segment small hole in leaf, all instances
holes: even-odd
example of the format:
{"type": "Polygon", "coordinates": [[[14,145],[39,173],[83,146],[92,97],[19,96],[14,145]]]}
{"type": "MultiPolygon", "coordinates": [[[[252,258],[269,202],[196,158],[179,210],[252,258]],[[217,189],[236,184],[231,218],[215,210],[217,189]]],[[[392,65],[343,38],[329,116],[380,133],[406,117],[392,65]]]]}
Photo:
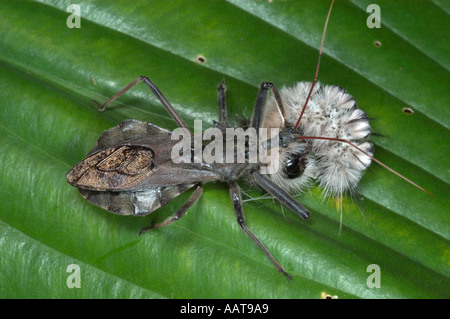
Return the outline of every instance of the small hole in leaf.
{"type": "Polygon", "coordinates": [[[377,47],[381,47],[382,45],[382,43],[381,42],[377,40],[378,41],[374,41],[374,45],[377,47]]]}
{"type": "Polygon", "coordinates": [[[410,108],[406,107],[402,109],[402,112],[406,114],[413,114],[414,112],[414,110],[410,108]]]}
{"type": "Polygon", "coordinates": [[[196,62],[200,64],[202,64],[206,62],[206,58],[204,56],[200,55],[198,55],[195,59],[196,62]]]}

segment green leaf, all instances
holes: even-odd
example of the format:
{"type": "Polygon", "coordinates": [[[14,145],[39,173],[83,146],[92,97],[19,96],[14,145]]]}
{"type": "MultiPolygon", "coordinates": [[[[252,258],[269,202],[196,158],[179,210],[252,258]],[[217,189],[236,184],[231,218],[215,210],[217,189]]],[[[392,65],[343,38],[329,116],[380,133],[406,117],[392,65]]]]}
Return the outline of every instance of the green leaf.
{"type": "MultiPolygon", "coordinates": [[[[328,1],[78,1],[81,12],[81,28],[68,28],[66,23],[71,13],[65,11],[72,1],[1,1],[0,11],[0,298],[319,298],[327,293],[342,298],[446,298],[450,297],[449,192],[449,69],[450,65],[448,5],[441,1],[377,1],[381,9],[381,29],[368,29],[366,8],[373,0],[336,1],[329,23],[319,77],[321,82],[345,87],[372,119],[373,130],[383,136],[373,136],[377,158],[435,195],[435,199],[374,163],[360,182],[359,190],[366,220],[350,197],[344,200],[343,230],[339,236],[340,215],[333,201],[324,201],[317,186],[296,198],[313,213],[307,222],[268,199],[245,201],[246,224],[294,278],[288,282],[237,225],[225,182],[206,184],[202,197],[184,218],[172,225],[137,237],[141,228],[165,219],[186,201],[188,192],[147,217],[116,216],[90,204],[65,180],[66,172],[86,155],[103,131],[130,117],[171,129],[177,126],[146,86],[137,85],[101,114],[90,100],[104,101],[140,75],[149,75],[191,128],[195,118],[210,123],[217,118],[217,84],[224,78],[228,86],[227,99],[231,116],[251,113],[260,82],[273,81],[279,87],[292,85],[297,81],[311,81],[314,77],[322,31],[329,5],[328,1]],[[81,288],[67,288],[70,264],[79,265],[81,288]],[[381,288],[368,288],[371,264],[381,267],[381,288]],[[405,107],[414,110],[412,115],[402,111],[405,107]],[[196,61],[197,56],[205,57],[203,64],[196,61]]],[[[262,194],[246,189],[255,198],[262,194]]]]}

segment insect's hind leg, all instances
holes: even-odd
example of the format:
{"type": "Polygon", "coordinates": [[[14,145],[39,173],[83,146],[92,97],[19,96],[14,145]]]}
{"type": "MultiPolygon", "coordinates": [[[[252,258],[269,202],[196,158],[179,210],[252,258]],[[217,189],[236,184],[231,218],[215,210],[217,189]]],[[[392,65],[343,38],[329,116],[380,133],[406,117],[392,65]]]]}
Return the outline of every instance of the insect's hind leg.
{"type": "Polygon", "coordinates": [[[184,122],[178,114],[173,107],[164,96],[155,84],[146,76],[139,76],[134,80],[130,83],[123,89],[117,93],[103,104],[101,105],[96,101],[92,101],[98,105],[98,110],[102,112],[106,106],[118,98],[123,94],[136,85],[137,83],[142,82],[147,85],[147,86],[155,95],[157,97],[180,127],[187,128],[186,124],[184,122]]]}
{"type": "Polygon", "coordinates": [[[139,233],[139,236],[148,231],[154,229],[163,227],[169,225],[174,222],[178,220],[186,214],[189,209],[200,197],[203,191],[202,186],[201,184],[198,184],[194,192],[184,205],[181,207],[179,209],[176,213],[169,217],[161,223],[153,224],[151,226],[143,228],[139,233]]]}
{"type": "Polygon", "coordinates": [[[279,272],[286,276],[288,280],[291,280],[292,278],[284,269],[282,265],[278,262],[268,250],[258,239],[246,226],[245,222],[244,213],[242,205],[242,201],[239,187],[236,182],[230,182],[230,193],[235,211],[236,215],[237,221],[240,226],[244,231],[263,251],[275,266],[279,272]]]}

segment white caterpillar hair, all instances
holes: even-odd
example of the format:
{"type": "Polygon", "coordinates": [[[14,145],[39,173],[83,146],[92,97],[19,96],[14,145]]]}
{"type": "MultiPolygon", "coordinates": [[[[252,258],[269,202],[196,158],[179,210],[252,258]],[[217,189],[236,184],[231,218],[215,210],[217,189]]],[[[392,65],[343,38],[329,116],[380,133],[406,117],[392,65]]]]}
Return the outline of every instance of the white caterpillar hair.
{"type": "MultiPolygon", "coordinates": [[[[371,158],[349,144],[323,139],[303,139],[291,144],[286,148],[279,147],[279,169],[276,173],[268,176],[279,186],[292,193],[298,193],[303,191],[310,185],[313,180],[317,180],[322,188],[324,196],[338,197],[342,198],[344,193],[356,194],[356,187],[364,172],[371,163],[371,158]]],[[[367,114],[356,106],[355,99],[343,89],[337,86],[324,85],[316,83],[297,130],[301,132],[303,136],[342,139],[350,142],[366,153],[372,156],[375,148],[369,141],[371,130],[367,114]]],[[[312,82],[299,82],[291,88],[281,88],[280,95],[285,111],[285,121],[281,117],[275,100],[272,96],[267,102],[263,125],[265,128],[294,126],[301,113],[311,87],[312,82]]]]}

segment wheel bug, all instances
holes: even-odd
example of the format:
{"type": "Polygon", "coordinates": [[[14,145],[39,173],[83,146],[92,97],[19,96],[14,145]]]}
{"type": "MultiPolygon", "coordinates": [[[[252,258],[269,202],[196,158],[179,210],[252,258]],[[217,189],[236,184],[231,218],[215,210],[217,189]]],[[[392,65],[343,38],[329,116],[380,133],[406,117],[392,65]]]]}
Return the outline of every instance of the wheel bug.
{"type": "MultiPolygon", "coordinates": [[[[173,163],[170,153],[176,142],[171,139],[171,132],[155,125],[134,120],[125,120],[117,126],[106,131],[99,139],[94,147],[83,160],[68,172],[66,177],[69,183],[77,188],[88,201],[109,211],[117,214],[142,216],[147,215],[190,188],[194,188],[192,195],[180,209],[161,223],[155,224],[141,230],[140,234],[149,230],[166,226],[184,216],[189,209],[201,196],[203,183],[214,181],[226,181],[229,185],[230,193],[238,224],[243,230],[263,251],[280,273],[290,279],[291,277],[269,251],[246,226],[240,189],[236,181],[242,178],[251,179],[260,187],[275,198],[283,205],[306,220],[311,214],[283,188],[283,183],[260,173],[260,163],[216,163],[206,165],[205,163],[173,163]]],[[[304,135],[305,128],[300,125],[311,97],[317,96],[320,90],[313,91],[317,80],[325,33],[334,0],[333,0],[326,20],[315,78],[305,91],[309,91],[295,126],[289,118],[289,109],[285,108],[286,93],[279,92],[272,82],[263,82],[258,92],[250,127],[257,131],[262,128],[275,127],[281,128],[278,137],[280,149],[287,149],[295,144],[295,152],[283,152],[288,155],[284,160],[279,173],[289,180],[306,175],[313,160],[312,154],[320,151],[320,145],[345,145],[357,159],[354,169],[359,173],[348,187],[341,188],[340,195],[345,190],[353,190],[360,178],[362,173],[373,160],[390,169],[372,157],[373,150],[371,144],[359,144],[340,138],[315,135],[304,135]],[[276,112],[279,123],[274,124],[267,121],[274,117],[271,112],[276,112]],[[318,140],[318,147],[309,142],[318,140]],[[271,91],[272,98],[267,100],[271,91]]],[[[170,114],[180,128],[188,130],[187,126],[155,84],[147,76],[140,76],[99,107],[100,111],[138,83],[143,82],[155,95],[170,114]]],[[[226,130],[229,126],[227,118],[226,89],[223,81],[218,88],[218,103],[219,119],[213,126],[226,134],[226,130]]],[[[370,134],[370,129],[363,111],[357,117],[348,119],[363,126],[356,131],[363,131],[356,140],[365,140],[370,134]]],[[[349,109],[355,110],[350,98],[344,96],[349,109]]],[[[311,177],[317,176],[317,168],[312,167],[311,177]]],[[[395,172],[398,175],[412,183],[404,177],[395,172]]]]}

